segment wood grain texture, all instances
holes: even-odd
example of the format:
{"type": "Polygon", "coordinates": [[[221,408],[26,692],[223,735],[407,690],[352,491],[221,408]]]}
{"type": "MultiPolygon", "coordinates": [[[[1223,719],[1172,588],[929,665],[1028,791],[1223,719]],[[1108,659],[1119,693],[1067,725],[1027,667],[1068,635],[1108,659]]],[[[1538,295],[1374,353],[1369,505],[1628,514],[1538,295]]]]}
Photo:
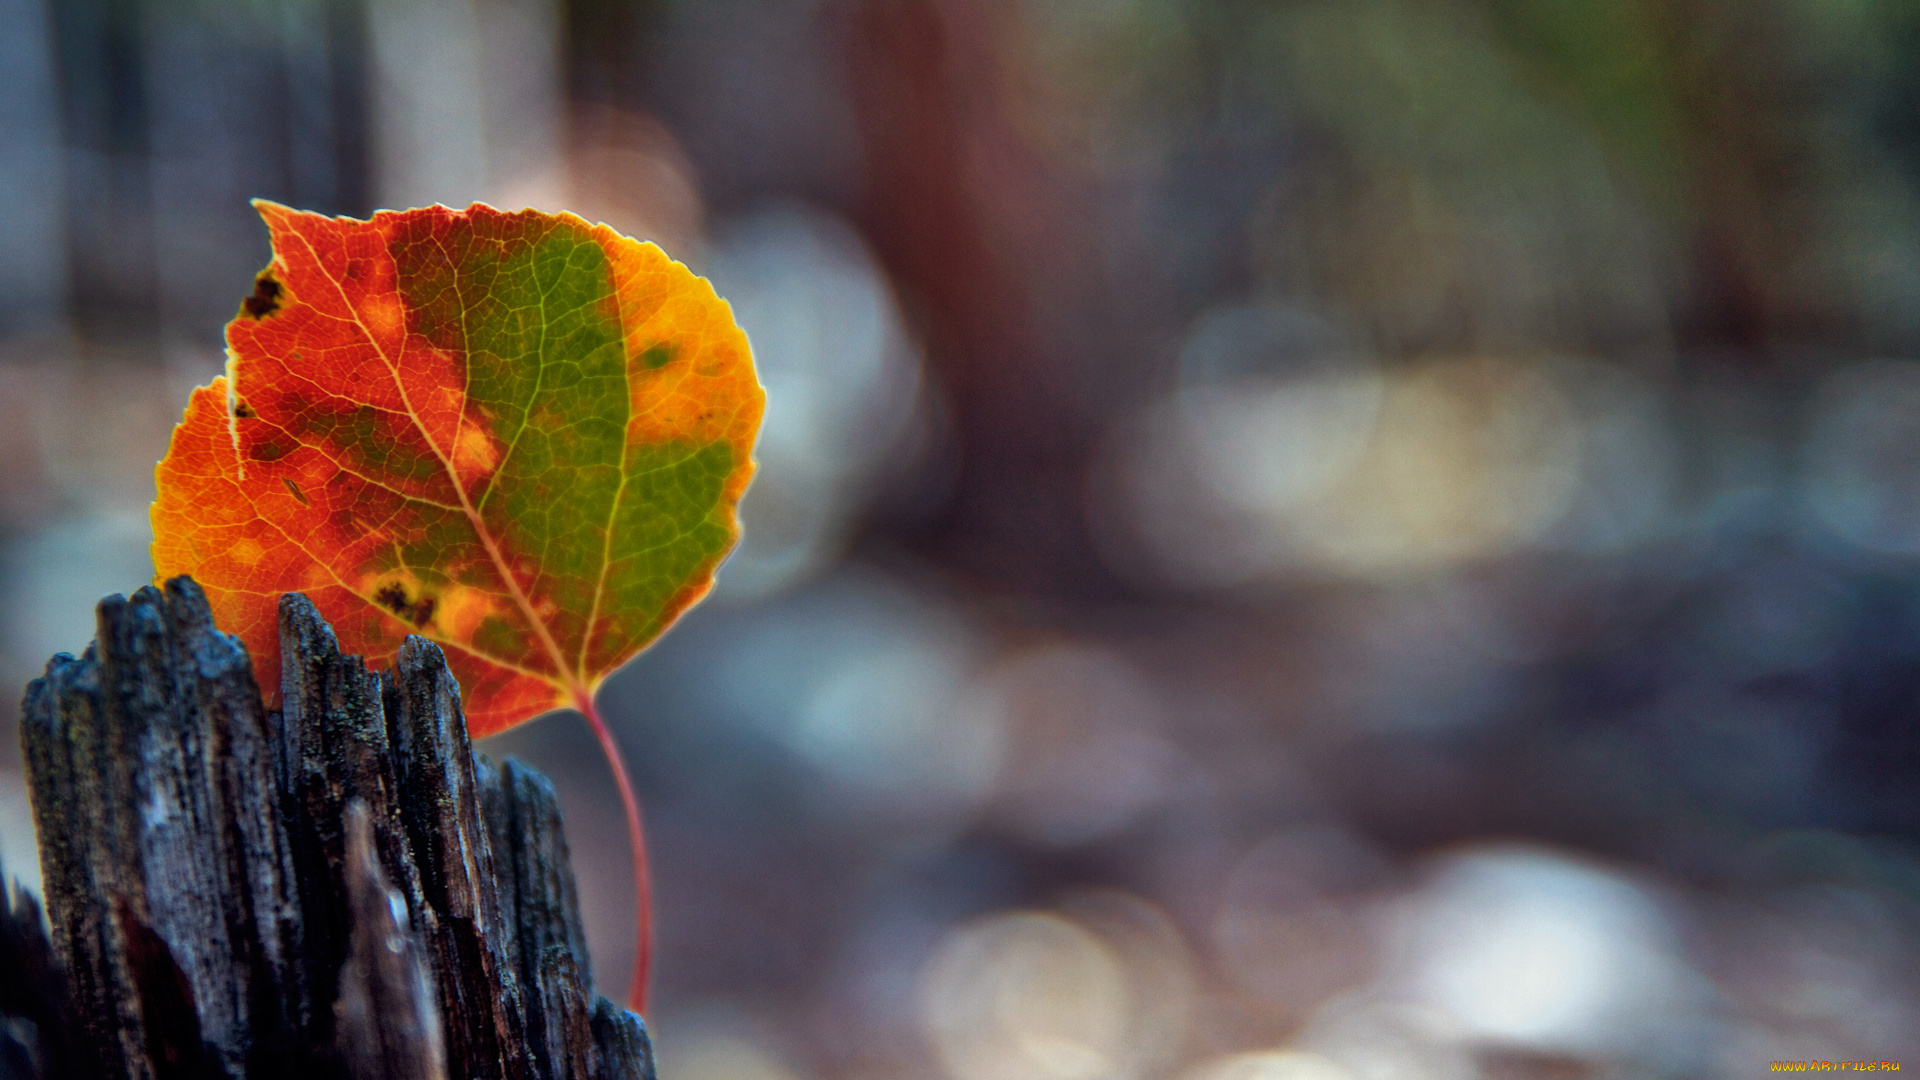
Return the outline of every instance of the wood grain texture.
{"type": "Polygon", "coordinates": [[[642,1019],[594,996],[558,802],[544,777],[513,760],[497,766],[471,750],[456,683],[439,646],[418,637],[402,643],[392,672],[369,672],[359,657],[342,654],[331,629],[306,597],[290,593],[278,606],[282,708],[265,709],[245,647],[214,627],[205,596],[188,577],[100,603],[97,639],[81,658],[59,655],[25,693],[22,735],[40,838],[51,940],[38,937],[37,913],[16,903],[0,945],[31,960],[37,940],[50,963],[38,1004],[0,999],[0,1016],[33,1015],[38,1048],[0,1044],[6,1074],[168,1080],[283,1078],[539,1080],[653,1080],[652,1051],[642,1019]]]}

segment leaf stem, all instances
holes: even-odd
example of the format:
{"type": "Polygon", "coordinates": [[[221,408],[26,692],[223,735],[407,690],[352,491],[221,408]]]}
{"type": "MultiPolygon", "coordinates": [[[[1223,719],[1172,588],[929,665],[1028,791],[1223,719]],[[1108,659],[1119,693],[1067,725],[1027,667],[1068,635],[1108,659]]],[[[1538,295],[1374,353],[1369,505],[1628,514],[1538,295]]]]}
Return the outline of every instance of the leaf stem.
{"type": "Polygon", "coordinates": [[[651,893],[650,873],[640,806],[620,750],[597,710],[590,694],[582,692],[576,695],[575,706],[584,716],[593,730],[616,782],[624,808],[632,858],[637,916],[635,957],[627,997],[627,1008],[644,1014],[650,973],[652,947],[651,893]]]}

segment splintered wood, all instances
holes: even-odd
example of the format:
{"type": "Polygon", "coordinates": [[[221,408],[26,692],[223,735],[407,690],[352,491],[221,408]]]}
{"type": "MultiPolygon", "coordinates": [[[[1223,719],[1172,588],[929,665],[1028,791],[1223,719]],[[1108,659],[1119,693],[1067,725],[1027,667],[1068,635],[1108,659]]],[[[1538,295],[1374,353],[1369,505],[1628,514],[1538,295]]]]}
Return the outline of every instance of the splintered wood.
{"type": "Polygon", "coordinates": [[[544,776],[511,760],[498,767],[471,750],[457,685],[438,646],[418,637],[405,641],[392,672],[369,672],[359,657],[340,654],[333,632],[303,595],[280,600],[281,709],[265,710],[246,649],[215,627],[203,593],[188,577],[100,603],[98,638],[80,659],[58,655],[25,694],[22,740],[32,784],[54,958],[65,976],[67,1005],[22,1056],[43,1077],[416,1080],[653,1080],[652,1050],[642,1019],[594,995],[558,802],[544,776]]]}

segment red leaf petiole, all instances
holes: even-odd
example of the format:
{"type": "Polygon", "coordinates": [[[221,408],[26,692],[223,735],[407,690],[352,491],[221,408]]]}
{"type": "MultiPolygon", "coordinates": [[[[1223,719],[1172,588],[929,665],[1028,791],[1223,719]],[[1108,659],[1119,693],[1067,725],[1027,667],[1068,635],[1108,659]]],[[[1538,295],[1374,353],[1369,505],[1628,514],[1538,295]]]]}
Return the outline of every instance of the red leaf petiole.
{"type": "Polygon", "coordinates": [[[644,1015],[650,972],[652,947],[651,886],[642,816],[638,800],[618,746],[596,708],[590,694],[576,695],[575,706],[592,728],[618,787],[625,814],[633,865],[636,909],[636,951],[627,998],[627,1008],[644,1015]]]}

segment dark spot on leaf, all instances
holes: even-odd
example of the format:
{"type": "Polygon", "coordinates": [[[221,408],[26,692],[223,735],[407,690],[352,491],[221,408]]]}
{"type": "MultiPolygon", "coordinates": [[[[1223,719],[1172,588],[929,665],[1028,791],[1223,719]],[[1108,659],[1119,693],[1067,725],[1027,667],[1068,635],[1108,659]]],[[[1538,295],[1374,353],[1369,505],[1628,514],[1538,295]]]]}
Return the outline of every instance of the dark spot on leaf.
{"type": "Polygon", "coordinates": [[[410,610],[411,603],[403,586],[396,583],[381,586],[376,592],[374,599],[389,610],[396,614],[403,614],[410,610]]]}
{"type": "Polygon", "coordinates": [[[292,451],[293,447],[277,439],[272,439],[254,446],[250,456],[255,460],[265,462],[274,461],[284,457],[292,451]]]}
{"type": "Polygon", "coordinates": [[[374,594],[374,600],[397,617],[418,628],[430,622],[436,606],[433,596],[422,596],[417,602],[410,599],[404,585],[396,582],[381,586],[374,594]]]}
{"type": "Polygon", "coordinates": [[[250,419],[254,418],[258,415],[246,401],[240,401],[236,403],[234,411],[235,417],[239,419],[250,419]]]}
{"type": "Polygon", "coordinates": [[[280,310],[284,288],[272,275],[271,269],[261,271],[256,278],[254,293],[243,301],[242,310],[246,316],[256,320],[262,319],[280,310]]]}
{"type": "Polygon", "coordinates": [[[672,360],[675,351],[672,345],[664,343],[658,343],[644,350],[640,357],[643,366],[649,370],[657,369],[665,365],[672,360]]]}
{"type": "Polygon", "coordinates": [[[283,482],[294,498],[303,506],[307,506],[311,503],[298,484],[291,479],[283,477],[283,482]]]}

